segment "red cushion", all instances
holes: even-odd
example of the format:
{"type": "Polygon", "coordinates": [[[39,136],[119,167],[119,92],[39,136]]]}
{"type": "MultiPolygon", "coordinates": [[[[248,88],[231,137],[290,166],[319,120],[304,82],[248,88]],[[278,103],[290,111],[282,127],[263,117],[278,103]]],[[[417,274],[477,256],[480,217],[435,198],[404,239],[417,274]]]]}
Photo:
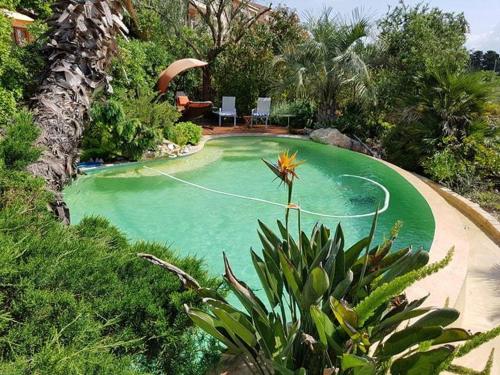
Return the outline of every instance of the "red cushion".
{"type": "Polygon", "coordinates": [[[178,96],[177,99],[177,105],[181,106],[185,106],[189,103],[189,99],[188,96],[178,96]]]}

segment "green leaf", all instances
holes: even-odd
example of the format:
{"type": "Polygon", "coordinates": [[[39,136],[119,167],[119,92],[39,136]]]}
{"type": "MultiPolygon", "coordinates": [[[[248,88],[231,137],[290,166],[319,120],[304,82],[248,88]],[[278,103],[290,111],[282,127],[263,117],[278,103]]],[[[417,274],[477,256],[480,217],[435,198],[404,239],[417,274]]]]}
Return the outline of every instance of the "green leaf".
{"type": "Polygon", "coordinates": [[[283,293],[283,275],[279,267],[279,255],[277,258],[277,264],[275,258],[265,252],[263,254],[268,273],[269,282],[277,292],[277,299],[281,300],[283,293]]]}
{"type": "Polygon", "coordinates": [[[388,254],[380,263],[380,267],[385,268],[390,266],[401,259],[405,256],[410,252],[410,248],[405,248],[388,254]]]}
{"type": "Polygon", "coordinates": [[[285,277],[286,282],[288,289],[292,294],[295,298],[297,302],[301,305],[301,292],[302,286],[299,275],[293,265],[283,252],[280,251],[279,254],[280,263],[282,271],[285,277]]]}
{"type": "Polygon", "coordinates": [[[316,305],[311,305],[310,309],[310,313],[314,323],[319,336],[320,341],[326,348],[328,345],[328,337],[333,335],[335,328],[333,324],[327,315],[321,311],[321,309],[316,305]]]}
{"type": "Polygon", "coordinates": [[[216,328],[221,327],[221,324],[216,322],[216,320],[210,315],[198,309],[192,308],[185,306],[186,312],[194,324],[206,332],[213,337],[219,340],[225,345],[235,354],[241,353],[243,350],[235,345],[231,338],[225,336],[216,328]]]}
{"type": "Polygon", "coordinates": [[[230,288],[235,294],[247,311],[250,313],[255,310],[265,318],[267,314],[267,310],[265,306],[262,302],[245,283],[237,279],[234,274],[230,266],[227,258],[225,254],[223,254],[225,270],[224,278],[230,288]]]}
{"type": "Polygon", "coordinates": [[[367,321],[374,313],[379,308],[388,302],[392,298],[403,292],[407,287],[420,280],[438,271],[448,265],[453,257],[454,249],[452,248],[448,253],[446,257],[435,263],[426,266],[421,269],[415,270],[397,278],[388,283],[381,285],[374,290],[355,307],[355,311],[359,317],[360,325],[367,321]]]}
{"type": "Polygon", "coordinates": [[[262,286],[265,292],[269,302],[273,309],[278,303],[277,294],[278,293],[277,289],[277,285],[271,283],[269,279],[269,273],[267,269],[266,265],[262,259],[251,249],[251,255],[253,264],[262,286]]]}
{"type": "Polygon", "coordinates": [[[344,302],[337,300],[331,296],[330,301],[330,306],[337,320],[346,333],[347,333],[351,336],[357,334],[358,322],[358,317],[354,310],[350,309],[344,302]]]}
{"type": "Polygon", "coordinates": [[[434,326],[438,326],[445,327],[454,322],[458,319],[460,314],[458,310],[450,308],[443,308],[437,309],[432,311],[420,319],[411,326],[415,327],[434,326]]]}
{"type": "Polygon", "coordinates": [[[343,354],[341,360],[341,366],[342,372],[349,369],[353,369],[352,375],[370,375],[375,374],[375,366],[373,362],[366,358],[351,354],[343,354]]]}
{"type": "Polygon", "coordinates": [[[315,267],[309,274],[302,293],[302,300],[304,309],[308,309],[310,305],[316,302],[328,289],[329,285],[329,281],[328,276],[324,270],[324,269],[320,267],[315,267]]]}
{"type": "Polygon", "coordinates": [[[261,230],[265,237],[275,248],[279,246],[281,243],[281,241],[278,236],[275,235],[273,231],[262,222],[259,219],[258,223],[261,230]]]}
{"type": "Polygon", "coordinates": [[[365,237],[356,243],[347,250],[345,251],[344,260],[345,265],[346,269],[350,269],[358,259],[363,249],[368,246],[370,242],[370,238],[369,237],[365,237]]]}
{"type": "Polygon", "coordinates": [[[461,341],[469,340],[473,337],[470,333],[463,329],[457,328],[449,328],[443,330],[442,334],[437,338],[432,341],[432,345],[446,344],[447,343],[461,341]]]}
{"type": "Polygon", "coordinates": [[[212,310],[215,315],[219,318],[225,327],[227,332],[232,336],[236,335],[240,338],[250,347],[255,347],[257,343],[257,339],[255,335],[254,330],[252,326],[249,322],[245,322],[245,317],[240,313],[229,313],[225,310],[217,307],[213,307],[212,310]]]}
{"type": "Polygon", "coordinates": [[[441,363],[445,361],[452,353],[454,349],[447,347],[440,347],[440,348],[424,352],[419,352],[407,357],[400,358],[393,363],[391,367],[391,375],[413,375],[434,374],[441,363]]]}
{"type": "Polygon", "coordinates": [[[374,335],[379,332],[382,332],[388,328],[398,325],[402,322],[419,316],[425,314],[433,308],[429,307],[430,308],[426,308],[411,310],[405,310],[399,313],[397,313],[383,320],[379,325],[375,327],[372,333],[374,335]]]}
{"type": "Polygon", "coordinates": [[[382,356],[392,356],[398,354],[411,347],[420,343],[434,339],[438,337],[442,334],[443,330],[442,327],[410,327],[394,333],[385,343],[382,350],[382,356]]]}
{"type": "Polygon", "coordinates": [[[267,358],[272,358],[276,350],[276,342],[275,333],[271,323],[269,320],[265,319],[255,312],[253,312],[253,323],[258,334],[260,338],[259,343],[261,347],[266,354],[267,358]]]}
{"type": "Polygon", "coordinates": [[[339,283],[338,283],[333,292],[332,295],[334,298],[339,299],[343,298],[347,293],[347,292],[353,281],[353,273],[349,268],[346,274],[346,278],[339,283]]]}

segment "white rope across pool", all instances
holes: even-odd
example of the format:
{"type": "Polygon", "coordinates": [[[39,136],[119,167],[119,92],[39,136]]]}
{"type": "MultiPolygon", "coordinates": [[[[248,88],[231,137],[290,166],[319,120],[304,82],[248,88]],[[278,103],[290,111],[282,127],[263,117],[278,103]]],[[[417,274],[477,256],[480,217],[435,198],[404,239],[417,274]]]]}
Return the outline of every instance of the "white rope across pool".
{"type": "MultiPolygon", "coordinates": [[[[278,203],[258,198],[241,195],[217,190],[193,183],[179,178],[167,173],[151,167],[144,166],[145,169],[151,170],[173,180],[196,188],[217,194],[263,203],[287,208],[287,204],[278,203]]],[[[365,180],[379,187],[385,194],[383,207],[378,210],[378,215],[384,212],[388,209],[390,200],[390,194],[387,188],[381,184],[375,181],[365,177],[347,174],[344,174],[340,176],[365,180]]],[[[369,213],[352,215],[334,215],[322,213],[306,210],[300,207],[301,213],[303,213],[315,216],[331,218],[358,218],[374,216],[377,212],[375,211],[369,213]]]]}

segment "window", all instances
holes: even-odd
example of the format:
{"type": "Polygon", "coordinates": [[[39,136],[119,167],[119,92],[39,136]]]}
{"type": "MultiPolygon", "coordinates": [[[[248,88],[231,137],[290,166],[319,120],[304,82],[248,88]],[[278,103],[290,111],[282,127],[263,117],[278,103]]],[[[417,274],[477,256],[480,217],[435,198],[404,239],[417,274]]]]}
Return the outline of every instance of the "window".
{"type": "Polygon", "coordinates": [[[26,28],[20,27],[14,27],[14,32],[13,34],[15,43],[18,45],[22,46],[26,45],[29,41],[29,34],[26,28]]]}

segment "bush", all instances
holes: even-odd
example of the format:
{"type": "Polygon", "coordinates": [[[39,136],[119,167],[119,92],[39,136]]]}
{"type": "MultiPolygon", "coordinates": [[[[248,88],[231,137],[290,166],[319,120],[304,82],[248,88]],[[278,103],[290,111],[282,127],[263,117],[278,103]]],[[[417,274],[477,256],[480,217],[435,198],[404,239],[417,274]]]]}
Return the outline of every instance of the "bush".
{"type": "Polygon", "coordinates": [[[477,178],[475,169],[473,165],[465,160],[456,156],[450,148],[445,149],[437,152],[423,162],[424,171],[434,180],[456,190],[469,189],[474,186],[477,178]]]}
{"type": "Polygon", "coordinates": [[[157,103],[153,102],[152,96],[139,94],[139,97],[126,98],[122,96],[116,96],[103,102],[94,102],[91,113],[92,123],[85,132],[82,146],[84,151],[82,157],[83,161],[91,158],[114,159],[122,157],[131,160],[137,160],[141,158],[144,152],[157,146],[163,139],[163,133],[180,117],[175,107],[165,102],[157,103]]]}
{"type": "Polygon", "coordinates": [[[213,354],[199,345],[199,332],[193,329],[182,308],[184,303],[199,305],[200,301],[194,293],[180,289],[176,278],[158,270],[153,270],[136,257],[137,252],[154,252],[189,270],[206,286],[216,287],[216,280],[208,277],[200,260],[191,257],[179,259],[170,249],[156,244],[140,242],[132,244],[115,228],[102,218],[87,218],[77,225],[67,227],[58,222],[46,208],[52,198],[45,188],[44,182],[17,169],[33,158],[31,151],[26,152],[25,144],[37,131],[26,122],[16,129],[12,129],[0,145],[3,160],[0,164],[0,298],[0,374],[143,374],[147,373],[192,374],[204,373],[213,354]],[[7,145],[22,144],[19,150],[7,145]]]}
{"type": "Polygon", "coordinates": [[[284,117],[281,117],[281,115],[289,114],[295,116],[290,118],[290,127],[294,129],[301,129],[307,127],[312,127],[314,123],[316,114],[316,108],[312,101],[306,100],[294,100],[296,101],[278,103],[273,105],[271,119],[272,123],[284,126],[288,125],[288,118],[284,117]]]}
{"type": "Polygon", "coordinates": [[[178,145],[183,146],[189,143],[190,144],[195,145],[199,143],[201,139],[202,135],[202,131],[201,127],[191,122],[182,122],[166,129],[165,137],[174,143],[178,145]]]}
{"type": "Polygon", "coordinates": [[[32,145],[39,135],[39,131],[33,124],[33,120],[31,114],[26,111],[21,111],[14,117],[14,123],[7,127],[6,132],[6,137],[0,144],[0,159],[6,168],[18,170],[22,170],[28,166],[31,163],[37,160],[40,154],[40,151],[33,148],[32,145]]]}
{"type": "Polygon", "coordinates": [[[491,128],[485,123],[480,122],[472,124],[473,133],[460,142],[454,137],[448,137],[444,139],[444,145],[433,154],[422,162],[425,172],[433,179],[462,194],[470,193],[478,189],[487,191],[499,187],[498,182],[498,176],[500,173],[500,144],[497,137],[495,128],[491,128]]]}
{"type": "Polygon", "coordinates": [[[356,136],[362,139],[380,139],[390,126],[382,120],[381,116],[371,109],[369,109],[355,103],[351,103],[341,110],[343,111],[339,116],[331,125],[343,133],[352,136],[356,136]]]}

